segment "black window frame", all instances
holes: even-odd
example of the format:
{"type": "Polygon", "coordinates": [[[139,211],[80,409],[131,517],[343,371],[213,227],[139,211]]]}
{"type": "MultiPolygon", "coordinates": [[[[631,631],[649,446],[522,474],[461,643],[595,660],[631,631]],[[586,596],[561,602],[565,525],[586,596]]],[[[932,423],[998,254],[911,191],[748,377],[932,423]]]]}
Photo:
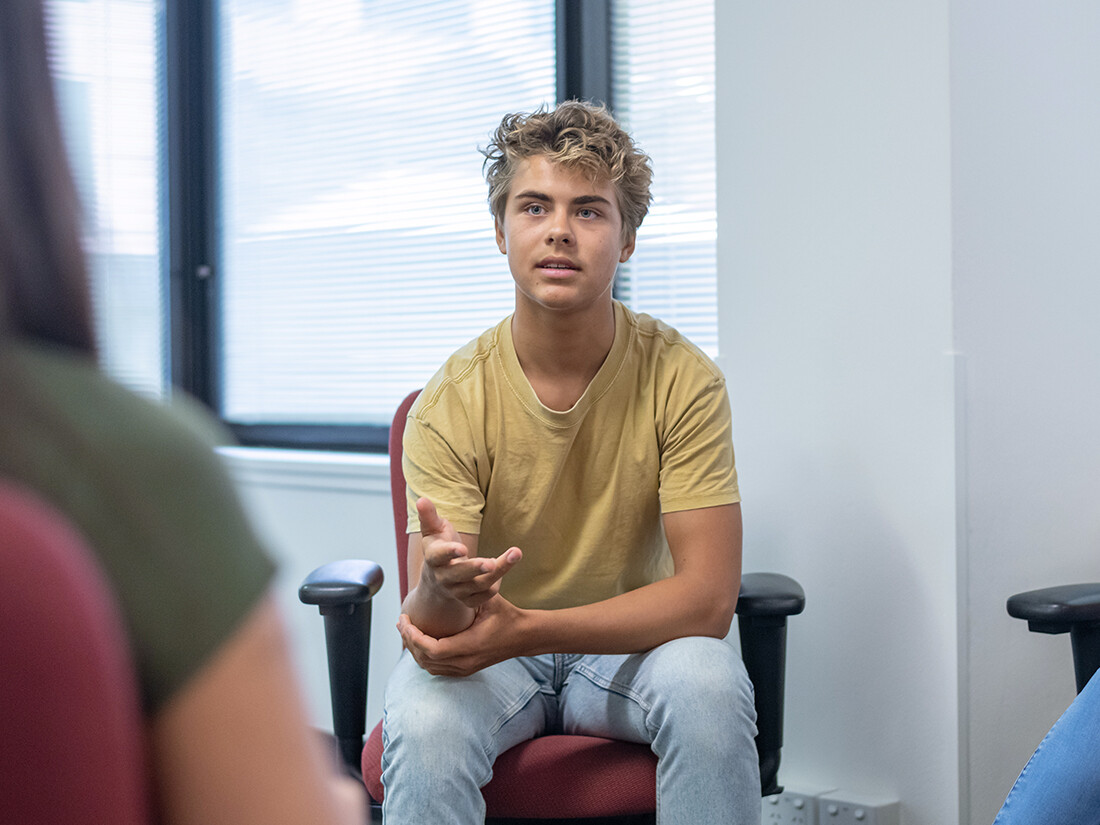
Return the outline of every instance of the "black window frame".
{"type": "MultiPolygon", "coordinates": [[[[162,162],[166,181],[164,248],[168,295],[169,364],[171,384],[199,400],[220,418],[242,446],[386,453],[390,426],[294,423],[246,424],[222,419],[220,330],[218,238],[220,203],[217,162],[218,133],[217,78],[218,37],[216,0],[167,0],[164,9],[164,112],[161,120],[165,155],[162,162]]],[[[611,0],[556,0],[557,100],[582,99],[611,104],[611,0]]]]}

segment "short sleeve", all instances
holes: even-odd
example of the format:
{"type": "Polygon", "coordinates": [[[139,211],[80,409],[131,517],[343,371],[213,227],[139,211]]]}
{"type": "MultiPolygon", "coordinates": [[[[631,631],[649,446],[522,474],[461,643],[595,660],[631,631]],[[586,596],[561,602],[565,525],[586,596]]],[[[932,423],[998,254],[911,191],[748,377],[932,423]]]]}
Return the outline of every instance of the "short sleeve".
{"type": "Polygon", "coordinates": [[[235,487],[213,447],[230,439],[196,403],[179,402],[167,408],[137,396],[108,380],[91,363],[57,352],[27,348],[5,361],[0,416],[10,427],[0,428],[0,472],[39,494],[69,518],[95,552],[114,591],[127,628],[147,712],[154,712],[182,688],[235,632],[268,590],[275,569],[243,508],[235,487]]]}
{"type": "Polygon", "coordinates": [[[693,392],[680,403],[670,402],[663,432],[659,480],[661,508],[664,513],[735,503],[740,501],[732,438],[732,420],[725,380],[717,378],[708,381],[702,388],[693,392]]]}
{"type": "Polygon", "coordinates": [[[404,432],[402,465],[406,481],[409,532],[417,532],[420,528],[415,503],[420,497],[427,497],[432,501],[440,515],[449,520],[459,533],[480,534],[485,498],[478,481],[476,460],[471,449],[472,437],[462,415],[453,410],[444,410],[437,404],[422,410],[416,405],[411,412],[404,432]]]}
{"type": "Polygon", "coordinates": [[[130,570],[117,573],[123,599],[135,614],[135,635],[146,676],[147,701],[157,707],[184,685],[237,630],[269,589],[274,567],[244,508],[233,483],[213,447],[226,440],[214,423],[194,414],[177,414],[160,428],[157,448],[149,444],[130,461],[135,469],[133,518],[130,528],[130,570]]]}

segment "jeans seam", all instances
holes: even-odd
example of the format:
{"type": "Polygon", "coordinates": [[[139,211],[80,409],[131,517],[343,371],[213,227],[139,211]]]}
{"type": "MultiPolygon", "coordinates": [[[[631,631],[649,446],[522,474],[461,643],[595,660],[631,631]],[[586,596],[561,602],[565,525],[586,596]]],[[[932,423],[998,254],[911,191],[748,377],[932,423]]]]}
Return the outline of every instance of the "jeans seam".
{"type": "MultiPolygon", "coordinates": [[[[489,742],[495,742],[496,736],[502,728],[516,716],[518,712],[524,708],[539,691],[538,686],[533,684],[499,715],[498,719],[491,728],[489,742]]],[[[494,755],[488,748],[484,752],[489,765],[489,774],[478,782],[479,787],[483,787],[492,779],[495,760],[500,754],[494,755]]]]}
{"type": "Polygon", "coordinates": [[[650,735],[654,735],[655,731],[651,727],[649,721],[652,705],[643,698],[630,684],[617,681],[603,676],[588,666],[582,663],[574,667],[574,672],[586,678],[599,688],[615,693],[628,699],[635,703],[643,712],[645,720],[646,728],[650,735]]]}
{"type": "Polygon", "coordinates": [[[636,690],[630,684],[617,681],[603,676],[584,663],[576,666],[575,671],[584,676],[590,681],[602,688],[626,697],[634,701],[648,713],[652,708],[636,690]]]}

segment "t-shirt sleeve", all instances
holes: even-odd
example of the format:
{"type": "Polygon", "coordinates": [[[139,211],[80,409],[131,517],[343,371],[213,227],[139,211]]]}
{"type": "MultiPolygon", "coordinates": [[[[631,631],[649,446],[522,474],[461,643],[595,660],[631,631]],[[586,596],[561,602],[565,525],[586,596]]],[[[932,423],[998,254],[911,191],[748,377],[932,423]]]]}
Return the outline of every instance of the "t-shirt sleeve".
{"type": "Polygon", "coordinates": [[[671,403],[663,434],[659,482],[661,508],[664,513],[735,503],[740,501],[732,438],[732,419],[725,381],[719,377],[707,381],[702,387],[694,390],[679,404],[671,403]]]}
{"type": "Polygon", "coordinates": [[[137,396],[106,378],[89,359],[49,347],[16,347],[6,360],[0,356],[0,415],[10,427],[0,428],[0,473],[39,493],[69,519],[97,556],[116,597],[128,634],[147,712],[153,712],[185,685],[232,635],[269,589],[274,567],[244,511],[235,488],[213,447],[232,439],[196,402],[177,401],[169,407],[137,396]]]}
{"type": "Polygon", "coordinates": [[[473,441],[462,410],[446,409],[433,398],[425,397],[425,406],[414,405],[407,422],[403,438],[403,454],[402,465],[406,481],[409,532],[418,532],[420,528],[415,502],[419,497],[427,497],[432,501],[440,515],[449,520],[459,533],[480,534],[485,497],[479,485],[476,461],[469,446],[473,441]]]}
{"type": "Polygon", "coordinates": [[[275,568],[242,505],[236,489],[213,446],[230,440],[215,424],[193,411],[176,412],[157,429],[157,444],[134,445],[135,496],[133,508],[131,570],[116,576],[123,597],[136,617],[134,628],[140,665],[145,674],[146,700],[150,707],[157,707],[189,681],[241,625],[269,589],[275,568]]]}

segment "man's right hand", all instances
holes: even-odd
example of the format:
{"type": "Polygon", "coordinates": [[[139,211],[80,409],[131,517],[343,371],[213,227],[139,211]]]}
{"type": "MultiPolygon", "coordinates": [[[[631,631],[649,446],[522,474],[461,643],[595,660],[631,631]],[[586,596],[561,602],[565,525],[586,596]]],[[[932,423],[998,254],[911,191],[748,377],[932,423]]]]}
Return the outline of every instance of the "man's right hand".
{"type": "Polygon", "coordinates": [[[450,522],[440,517],[433,503],[428,498],[420,498],[416,503],[421,529],[421,547],[424,562],[421,568],[420,589],[436,598],[445,597],[457,601],[475,610],[499,592],[501,578],[523,557],[519,547],[512,547],[496,558],[471,557],[468,549],[450,522]]]}

